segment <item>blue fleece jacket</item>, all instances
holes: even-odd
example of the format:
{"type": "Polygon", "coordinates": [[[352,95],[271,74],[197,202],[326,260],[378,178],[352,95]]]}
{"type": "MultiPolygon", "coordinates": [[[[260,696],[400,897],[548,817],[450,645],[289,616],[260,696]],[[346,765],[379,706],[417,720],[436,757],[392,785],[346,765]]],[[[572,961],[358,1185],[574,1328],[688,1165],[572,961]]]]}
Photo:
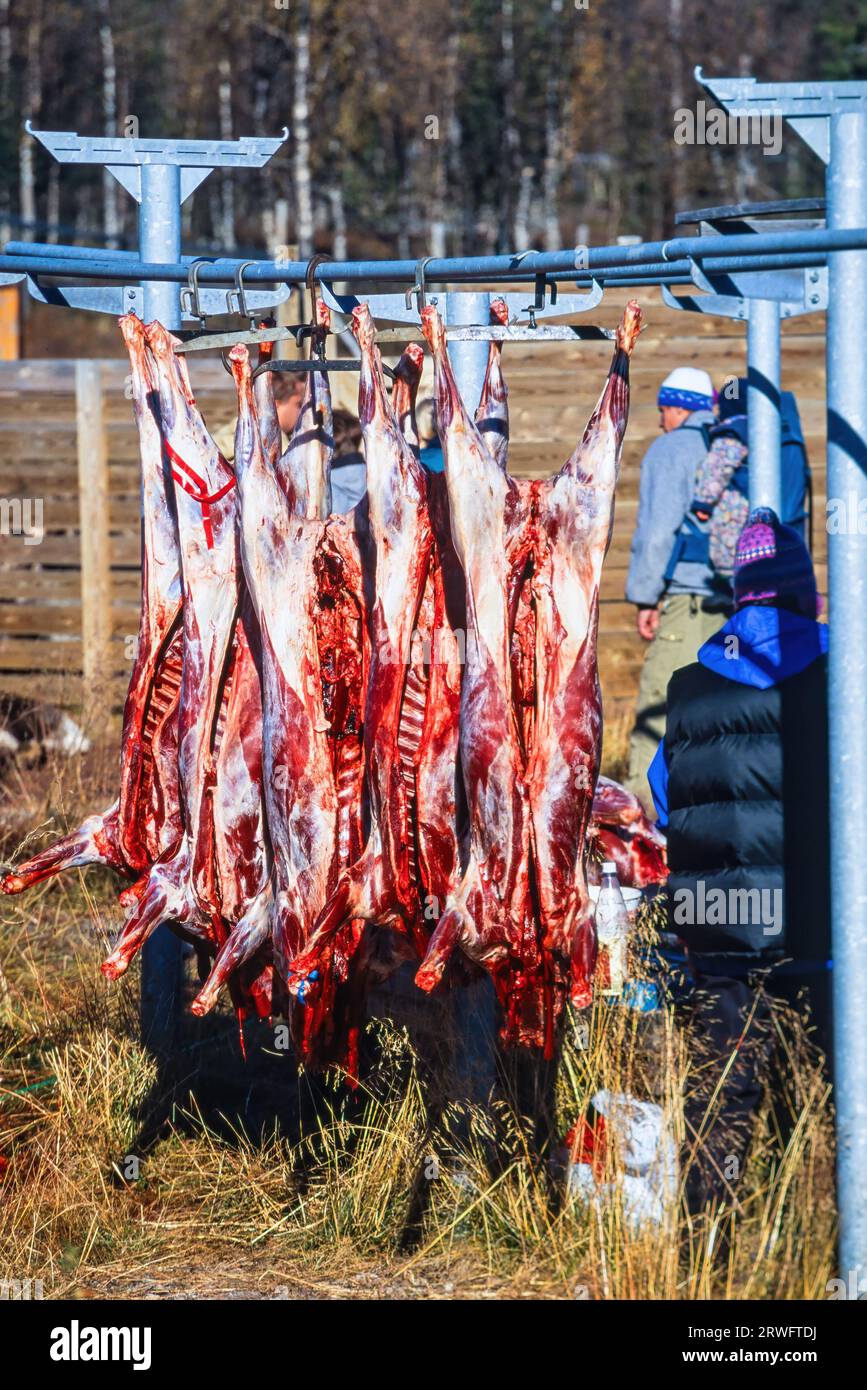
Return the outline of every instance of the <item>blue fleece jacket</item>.
{"type": "Polygon", "coordinates": [[[655,606],[664,593],[712,595],[712,571],[708,564],[680,561],[668,585],[665,577],[676,538],[693,499],[696,470],[708,451],[702,427],[710,428],[717,422],[710,410],[699,410],[690,414],[680,427],[658,437],[651,445],[641,464],[639,506],[626,585],[626,597],[629,602],[642,606],[655,606]]]}

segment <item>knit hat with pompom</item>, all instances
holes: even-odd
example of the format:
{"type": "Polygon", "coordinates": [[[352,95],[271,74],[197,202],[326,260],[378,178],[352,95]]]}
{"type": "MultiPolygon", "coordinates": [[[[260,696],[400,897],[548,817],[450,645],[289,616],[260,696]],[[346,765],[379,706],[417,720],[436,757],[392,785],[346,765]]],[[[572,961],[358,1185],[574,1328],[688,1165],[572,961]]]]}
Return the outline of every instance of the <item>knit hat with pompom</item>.
{"type": "Polygon", "coordinates": [[[803,541],[793,528],[781,522],[773,509],[760,507],[751,512],[738,540],[734,564],[733,582],[735,606],[741,608],[750,604],[763,604],[790,608],[814,620],[818,612],[818,600],[815,577],[810,556],[803,541]]]}

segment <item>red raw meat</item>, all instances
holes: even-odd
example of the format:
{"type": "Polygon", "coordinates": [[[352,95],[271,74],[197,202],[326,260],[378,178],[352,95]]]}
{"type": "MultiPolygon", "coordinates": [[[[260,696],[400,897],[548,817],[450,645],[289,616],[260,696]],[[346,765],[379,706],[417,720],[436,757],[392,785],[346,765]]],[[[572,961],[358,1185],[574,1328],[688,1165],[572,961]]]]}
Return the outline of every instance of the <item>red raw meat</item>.
{"type": "Polygon", "coordinates": [[[599,578],[612,531],[615,487],[628,411],[628,363],[642,325],[639,306],[631,300],[618,327],[615,353],[606,385],[578,447],[559,473],[539,488],[537,538],[533,586],[536,621],[536,688],[535,737],[528,769],[539,907],[546,949],[571,965],[571,996],[577,1007],[590,1003],[596,947],[584,869],[585,839],[601,755],[602,713],[597,664],[599,578]]]}
{"type": "Polygon", "coordinates": [[[110,979],[123,974],[147,937],[164,920],[176,922],[206,949],[215,950],[225,940],[215,868],[213,802],[215,775],[213,744],[240,597],[236,559],[235,508],[235,478],[207,432],[174,349],[174,341],[159,324],[151,324],[146,332],[157,369],[164,444],[174,482],[183,584],[183,664],[178,721],[178,769],[184,832],[177,846],[160,857],[136,887],[136,897],[113,951],[101,968],[110,979]]]}
{"type": "MultiPolygon", "coordinates": [[[[141,641],[125,713],[121,792],[117,806],[3,881],[13,892],[69,863],[108,862],[137,879],[121,898],[131,909],[104,972],[117,977],[156,925],[166,920],[215,962],[192,1008],[203,1015],[228,984],[238,1012],[288,1013],[302,1062],[356,1068],[364,996],[372,979],[421,954],[416,979],[425,991],[439,986],[454,955],[491,973],[502,1008],[504,1042],[554,1049],[557,1022],[568,994],[579,1007],[591,999],[595,941],[585,877],[600,854],[616,860],[623,883],[641,886],[665,877],[664,840],[628,791],[598,775],[602,718],[596,655],[600,574],[611,532],[615,486],[628,405],[628,361],[641,326],[634,301],[623,316],[608,384],[569,463],[549,481],[515,481],[507,472],[509,421],[500,345],[493,342],[475,423],[460,400],[435,308],[422,311],[423,332],[432,349],[445,473],[427,476],[419,463],[414,407],[423,358],[415,344],[401,358],[390,402],[368,307],[356,308],[352,321],[361,350],[360,406],[369,493],[349,517],[329,516],[333,430],[327,374],[310,370],[297,425],[283,450],[269,373],[253,380],[246,347],[229,354],[240,397],[235,474],[220,456],[201,419],[173,339],[159,326],[126,319],[141,445],[145,518],[141,641]]],[[[319,301],[310,348],[318,356],[329,326],[328,311],[319,301]]],[[[491,318],[506,323],[506,305],[495,300],[491,318]]]]}
{"type": "Polygon", "coordinates": [[[134,878],[178,842],[181,831],[177,776],[177,712],[181,672],[179,547],[176,526],[167,489],[156,371],[141,321],[130,313],[118,321],[130,355],[133,406],[138,430],[142,479],[142,569],[141,614],[136,654],[124,710],[121,746],[121,787],[118,801],[106,813],[90,817],[75,831],[5,876],[0,885],[5,893],[16,893],[65,869],[101,862],[134,878]]]}
{"type": "Polygon", "coordinates": [[[418,902],[412,883],[406,832],[406,790],[402,774],[399,741],[400,714],[414,630],[427,576],[432,539],[425,498],[423,469],[406,442],[387,395],[373,321],[366,304],[353,310],[353,328],[361,348],[360,411],[367,468],[367,520],[373,560],[372,597],[369,605],[370,659],[365,701],[365,773],[371,826],[362,856],[342,872],[308,946],[294,962],[293,990],[305,994],[311,972],[317,969],[335,932],[350,919],[364,919],[410,934],[418,925],[418,902]]]}
{"type": "Polygon", "coordinates": [[[665,837],[647,816],[638,797],[620,784],[600,775],[595,791],[589,833],[591,882],[598,878],[597,864],[608,859],[616,863],[620,882],[625,886],[640,888],[665,881],[668,876],[665,837]]]}
{"type": "Polygon", "coordinates": [[[259,627],[249,595],[244,591],[233,637],[233,648],[220,704],[214,739],[215,778],[213,815],[215,868],[221,915],[227,924],[235,925],[243,918],[267,882],[269,865],[265,830],[262,745],[263,729],[262,693],[258,666],[260,647],[259,627]]]}
{"type": "Polygon", "coordinates": [[[461,400],[446,350],[444,327],[433,305],[422,310],[422,327],[434,355],[438,424],[443,445],[452,535],[466,584],[466,648],[460,700],[460,754],[470,820],[469,859],[457,889],[449,898],[415,980],[426,991],[438,985],[455,946],[497,975],[506,965],[531,968],[537,954],[529,925],[529,807],[511,693],[509,596],[510,576],[507,555],[507,513],[517,502],[517,486],[493,459],[461,400]]]}
{"type": "Polygon", "coordinates": [[[333,881],[337,835],[337,800],[322,693],[316,637],[316,598],[314,562],[325,528],[320,518],[325,504],[333,445],[327,380],[323,373],[309,372],[304,402],[289,445],[274,470],[265,459],[258,427],[248,350],[240,344],[228,354],[239,393],[239,418],[234,451],[240,509],[240,546],[245,578],[259,624],[263,688],[263,749],[265,802],[273,863],[271,879],[228,939],[193,1009],[203,1014],[215,1003],[220,989],[240,963],[269,944],[280,980],[288,983],[291,960],[306,941],[333,881]]]}

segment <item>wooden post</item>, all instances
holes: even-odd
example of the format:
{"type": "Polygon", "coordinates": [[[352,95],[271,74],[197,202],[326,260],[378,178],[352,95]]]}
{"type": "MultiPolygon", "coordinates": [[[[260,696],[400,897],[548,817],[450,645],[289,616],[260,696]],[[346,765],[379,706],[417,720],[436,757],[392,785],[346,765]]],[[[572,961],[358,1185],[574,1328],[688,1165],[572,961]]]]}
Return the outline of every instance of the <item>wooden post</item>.
{"type": "Polygon", "coordinates": [[[111,604],[108,462],[103,410],[101,368],[98,361],[80,360],[76,362],[76,406],[80,533],[82,666],[83,676],[82,705],[86,716],[103,711],[110,683],[111,604]]]}
{"type": "MultiPolygon", "coordinates": [[[[301,288],[295,301],[291,299],[281,302],[277,307],[276,319],[278,328],[292,326],[293,317],[289,307],[295,302],[296,310],[294,317],[297,322],[304,322],[307,309],[307,298],[305,290],[301,288]]],[[[298,359],[306,355],[306,348],[299,348],[294,336],[286,338],[278,338],[276,345],[276,355],[286,360],[298,359]]],[[[298,244],[286,244],[281,246],[281,253],[286,262],[298,259],[298,244]]]]}
{"type": "Polygon", "coordinates": [[[20,356],[20,287],[16,284],[0,286],[0,361],[17,360],[20,356]]]}

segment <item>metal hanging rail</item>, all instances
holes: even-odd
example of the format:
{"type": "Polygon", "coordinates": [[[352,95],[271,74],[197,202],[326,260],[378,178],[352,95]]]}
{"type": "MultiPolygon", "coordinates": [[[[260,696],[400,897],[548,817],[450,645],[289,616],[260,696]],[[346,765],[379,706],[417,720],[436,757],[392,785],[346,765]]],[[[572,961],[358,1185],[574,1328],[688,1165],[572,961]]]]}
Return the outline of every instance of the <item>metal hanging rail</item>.
{"type": "MultiPolygon", "coordinates": [[[[427,282],[493,284],[508,280],[530,282],[543,275],[582,281],[617,276],[628,286],[632,274],[646,282],[667,283],[679,274],[690,277],[697,262],[708,276],[762,269],[798,269],[824,264],[829,253],[867,249],[867,227],[842,228],[794,232],[756,232],[743,235],[699,236],[625,247],[615,246],[491,256],[429,259],[425,270],[427,282]]],[[[51,275],[65,278],[186,284],[190,260],[155,261],[137,258],[134,253],[85,248],[42,247],[37,255],[26,243],[14,242],[0,258],[0,272],[7,274],[51,275]]],[[[246,283],[304,284],[309,262],[264,260],[251,262],[228,258],[199,259],[198,281],[204,285],[231,285],[239,265],[243,265],[246,283]]],[[[418,262],[405,260],[324,261],[313,271],[316,281],[414,283],[418,262]]]]}

